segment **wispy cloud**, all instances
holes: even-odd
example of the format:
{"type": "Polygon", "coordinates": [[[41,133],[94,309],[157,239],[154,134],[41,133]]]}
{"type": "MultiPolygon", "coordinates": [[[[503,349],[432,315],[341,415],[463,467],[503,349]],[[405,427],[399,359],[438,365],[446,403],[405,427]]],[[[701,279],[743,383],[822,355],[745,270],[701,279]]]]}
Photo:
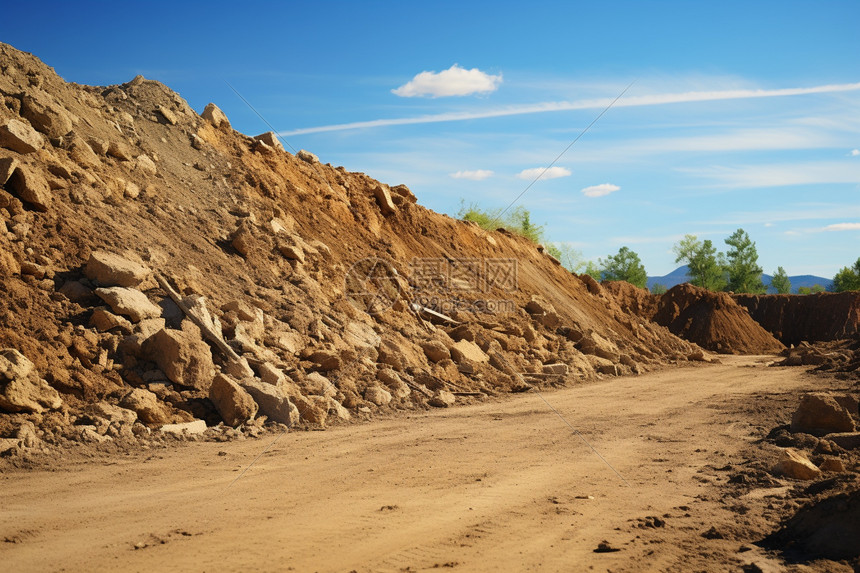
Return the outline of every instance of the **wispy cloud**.
{"type": "Polygon", "coordinates": [[[391,90],[393,94],[403,97],[429,97],[434,98],[489,93],[495,91],[502,81],[502,75],[490,75],[476,68],[466,69],[454,64],[451,68],[438,72],[431,72],[425,71],[418,74],[409,82],[395,89],[391,90]]]}
{"type": "Polygon", "coordinates": [[[539,167],[526,169],[517,174],[518,179],[533,180],[539,177],[543,180],[553,179],[570,176],[572,172],[568,169],[563,167],[554,166],[549,168],[539,167]]]}
{"type": "Polygon", "coordinates": [[[480,169],[476,170],[463,170],[448,174],[451,177],[457,179],[463,179],[477,181],[486,179],[494,175],[493,170],[487,170],[480,169]]]}
{"type": "Polygon", "coordinates": [[[838,223],[829,225],[823,228],[824,231],[851,231],[860,230],[860,222],[856,222],[852,223],[838,223]]]}
{"type": "MultiPolygon", "coordinates": [[[[540,113],[593,109],[604,109],[615,99],[613,97],[571,101],[545,102],[510,106],[480,111],[451,112],[412,117],[383,119],[303,128],[279,132],[284,136],[367,128],[470,120],[540,113]]],[[[860,82],[856,83],[824,85],[804,88],[764,89],[744,89],[705,91],[694,91],[634,96],[626,96],[615,103],[613,107],[634,107],[724,100],[781,97],[853,91],[860,90],[860,82]]],[[[398,89],[405,88],[407,84],[398,89]]]]}
{"type": "Polygon", "coordinates": [[[841,161],[818,161],[801,163],[753,165],[738,167],[729,167],[719,166],[704,168],[679,169],[676,171],[714,180],[716,186],[728,188],[750,188],[811,184],[848,183],[860,183],[860,164],[841,161]]]}
{"type": "Polygon", "coordinates": [[[616,185],[608,183],[585,187],[580,191],[587,197],[598,197],[605,196],[620,189],[620,187],[616,185]]]}
{"type": "Polygon", "coordinates": [[[851,149],[850,155],[856,157],[856,156],[860,156],[860,149],[853,149],[852,151],[851,149]]]}

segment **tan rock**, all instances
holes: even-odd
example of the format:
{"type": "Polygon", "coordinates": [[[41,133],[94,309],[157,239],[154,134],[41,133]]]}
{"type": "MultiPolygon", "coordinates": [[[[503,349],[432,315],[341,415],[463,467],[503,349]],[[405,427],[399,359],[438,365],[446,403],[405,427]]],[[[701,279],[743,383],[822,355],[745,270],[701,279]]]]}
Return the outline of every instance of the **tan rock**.
{"type": "Polygon", "coordinates": [[[247,391],[258,405],[260,414],[266,415],[268,419],[280,423],[290,426],[293,422],[292,413],[292,406],[289,399],[279,387],[267,384],[257,379],[251,378],[247,378],[239,382],[242,387],[247,391]]]}
{"type": "Polygon", "coordinates": [[[485,352],[475,343],[465,339],[462,339],[453,344],[450,349],[451,356],[454,361],[459,364],[465,360],[469,360],[474,362],[485,363],[489,362],[489,358],[485,352]]]}
{"type": "Polygon", "coordinates": [[[297,158],[301,160],[311,164],[315,164],[320,162],[319,158],[314,154],[308,151],[304,150],[300,150],[297,154],[297,158]]]}
{"type": "Polygon", "coordinates": [[[42,136],[28,124],[16,119],[9,119],[0,123],[0,147],[7,148],[22,154],[26,154],[33,153],[44,146],[44,140],[42,136]]]}
{"type": "Polygon", "coordinates": [[[204,420],[194,420],[189,422],[162,425],[159,430],[164,433],[168,433],[181,436],[184,435],[195,435],[204,433],[208,429],[204,420]]]}
{"type": "Polygon", "coordinates": [[[788,448],[783,451],[779,460],[774,469],[774,473],[795,479],[806,480],[816,479],[821,475],[821,471],[808,459],[804,453],[792,448],[788,448]]]}
{"type": "Polygon", "coordinates": [[[430,340],[419,343],[425,354],[430,361],[435,363],[450,358],[451,354],[447,348],[440,342],[435,340],[430,340]]]}
{"type": "Polygon", "coordinates": [[[96,328],[100,332],[106,332],[116,328],[120,329],[123,333],[131,333],[134,328],[131,322],[124,317],[114,314],[104,307],[99,307],[94,309],[90,319],[90,324],[96,328]]]}
{"type": "Polygon", "coordinates": [[[47,410],[60,408],[63,402],[57,391],[38,375],[33,364],[25,356],[15,349],[2,349],[0,353],[0,410],[8,412],[31,412],[40,413],[47,410]]]}
{"type": "Polygon", "coordinates": [[[123,287],[108,287],[106,288],[97,288],[94,292],[100,298],[116,313],[130,318],[132,322],[138,322],[147,318],[156,318],[160,316],[162,312],[161,308],[150,301],[145,294],[135,289],[123,287]]]}
{"type": "Polygon", "coordinates": [[[176,125],[177,119],[174,113],[169,109],[162,105],[158,105],[156,110],[168,123],[172,125],[176,125]]]}
{"type": "Polygon", "coordinates": [[[227,425],[235,427],[253,418],[257,414],[259,407],[249,392],[232,379],[224,374],[217,374],[213,380],[209,392],[209,398],[227,425]]]}
{"type": "Polygon", "coordinates": [[[140,388],[137,388],[132,390],[121,399],[120,406],[134,411],[142,422],[154,426],[160,426],[169,422],[170,412],[169,408],[158,400],[156,395],[148,390],[140,388]]]}
{"type": "Polygon", "coordinates": [[[108,147],[107,155],[111,156],[122,161],[130,161],[134,159],[134,157],[130,146],[121,141],[111,140],[108,147]]]}
{"type": "Polygon", "coordinates": [[[311,399],[301,395],[296,395],[291,397],[295,404],[299,420],[305,420],[313,424],[324,426],[328,416],[328,409],[322,407],[311,399]]]}
{"type": "Polygon", "coordinates": [[[305,255],[302,249],[296,245],[284,244],[279,246],[279,250],[283,256],[289,259],[298,261],[299,263],[304,264],[305,262],[305,255]]]}
{"type": "Polygon", "coordinates": [[[199,331],[165,329],[153,334],[145,343],[143,349],[145,355],[155,362],[168,378],[172,382],[181,386],[191,387],[208,393],[216,373],[210,347],[202,339],[199,331]]]}
{"type": "Polygon", "coordinates": [[[811,393],[803,396],[798,407],[792,416],[791,425],[791,432],[802,432],[820,436],[830,433],[851,432],[855,431],[855,424],[850,414],[832,395],[821,393],[811,393]]]}
{"type": "Polygon", "coordinates": [[[271,131],[258,135],[254,137],[255,140],[260,141],[269,146],[280,151],[285,151],[282,144],[275,133],[271,131]]]}
{"type": "Polygon", "coordinates": [[[334,397],[337,393],[337,389],[331,381],[326,377],[316,372],[310,372],[304,380],[310,394],[330,397],[334,397]]]}
{"type": "Polygon", "coordinates": [[[201,116],[205,120],[217,128],[223,127],[228,128],[230,127],[230,123],[227,117],[220,108],[213,103],[209,103],[205,108],[201,116]]]}
{"type": "Polygon", "coordinates": [[[820,464],[820,470],[835,473],[842,473],[846,471],[843,462],[838,458],[827,458],[820,464]]]}
{"type": "Polygon", "coordinates": [[[411,390],[407,384],[402,380],[397,372],[390,368],[384,368],[377,371],[377,380],[384,384],[393,395],[398,398],[405,398],[411,395],[411,390]]]}
{"type": "Polygon", "coordinates": [[[136,421],[138,417],[136,412],[130,409],[124,408],[110,404],[106,402],[99,402],[88,406],[85,410],[86,413],[100,417],[110,422],[114,422],[131,425],[136,421]]]}
{"type": "Polygon", "coordinates": [[[30,205],[35,209],[42,212],[46,212],[51,204],[52,200],[52,196],[50,188],[46,180],[42,175],[23,165],[18,167],[12,174],[7,183],[7,188],[18,197],[21,201],[30,205]]]}
{"type": "Polygon", "coordinates": [[[379,406],[383,406],[389,404],[392,400],[392,394],[380,386],[369,386],[364,393],[364,398],[368,401],[379,406]]]}
{"type": "Polygon", "coordinates": [[[21,115],[28,120],[33,127],[50,138],[57,138],[68,134],[73,128],[72,121],[64,109],[55,101],[46,94],[36,93],[24,95],[21,101],[21,115]]]}
{"type": "Polygon", "coordinates": [[[102,286],[136,287],[152,275],[152,271],[142,264],[116,254],[105,251],[94,251],[90,256],[85,269],[85,273],[88,279],[96,282],[102,286]]]}
{"type": "Polygon", "coordinates": [[[439,389],[435,392],[433,396],[428,400],[428,404],[434,407],[446,408],[454,405],[456,401],[456,397],[451,392],[439,389]]]}
{"type": "Polygon", "coordinates": [[[80,137],[75,136],[69,148],[70,158],[76,163],[81,166],[94,169],[101,165],[101,160],[88,143],[80,137]]]}
{"type": "Polygon", "coordinates": [[[14,172],[21,164],[17,158],[13,157],[0,157],[0,186],[5,185],[9,180],[14,172]]]}
{"type": "Polygon", "coordinates": [[[154,161],[147,154],[142,154],[136,158],[136,168],[141,171],[145,174],[150,175],[155,175],[157,172],[157,167],[154,161]]]}
{"type": "Polygon", "coordinates": [[[377,202],[379,205],[383,215],[388,215],[393,213],[396,211],[396,207],[393,202],[387,185],[380,183],[374,187],[373,192],[377,202]]]}

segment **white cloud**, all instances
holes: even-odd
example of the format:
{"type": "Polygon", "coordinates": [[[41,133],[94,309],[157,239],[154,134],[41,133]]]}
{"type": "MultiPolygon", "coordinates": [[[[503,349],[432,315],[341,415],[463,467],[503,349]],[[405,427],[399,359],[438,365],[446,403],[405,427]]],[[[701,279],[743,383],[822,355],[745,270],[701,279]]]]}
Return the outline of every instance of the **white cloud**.
{"type": "Polygon", "coordinates": [[[860,164],[841,161],[811,161],[802,163],[753,165],[738,167],[730,167],[720,166],[704,168],[679,168],[675,170],[694,176],[711,179],[716,187],[733,188],[751,188],[813,184],[848,183],[856,184],[860,179],[860,164]]]}
{"type": "Polygon", "coordinates": [[[860,156],[860,149],[853,149],[850,153],[851,156],[860,156]]]}
{"type": "Polygon", "coordinates": [[[539,167],[526,169],[517,174],[517,178],[528,180],[534,180],[539,177],[541,179],[546,180],[570,176],[572,172],[568,169],[563,167],[554,166],[549,168],[539,167]]]}
{"type": "Polygon", "coordinates": [[[847,231],[860,230],[860,223],[839,223],[826,226],[823,230],[828,231],[847,231]]]}
{"type": "Polygon", "coordinates": [[[620,187],[616,185],[608,183],[596,185],[584,188],[580,191],[587,197],[599,197],[607,195],[620,189],[620,187]]]}
{"type": "MultiPolygon", "coordinates": [[[[606,108],[615,98],[609,97],[600,99],[548,102],[530,104],[516,105],[476,112],[451,112],[413,117],[385,119],[303,128],[280,132],[281,137],[313,133],[377,127],[458,121],[554,112],[606,108]]],[[[699,91],[645,95],[641,96],[626,96],[615,103],[615,107],[633,107],[695,102],[758,98],[777,97],[855,91],[860,90],[860,83],[847,84],[825,85],[808,88],[792,88],[769,90],[743,89],[716,91],[699,91]]],[[[416,80],[412,81],[395,91],[403,90],[416,80]]],[[[501,82],[501,76],[489,76],[498,77],[501,82]]]]}
{"type": "Polygon", "coordinates": [[[502,80],[502,75],[490,75],[476,68],[466,69],[454,64],[451,68],[437,73],[425,71],[418,74],[409,82],[395,89],[391,90],[393,94],[403,97],[436,97],[464,96],[474,94],[485,94],[495,91],[502,80]]]}
{"type": "Polygon", "coordinates": [[[477,169],[479,170],[462,170],[454,173],[450,173],[449,176],[456,179],[464,179],[478,181],[486,179],[494,175],[494,171],[490,170],[477,169]]]}

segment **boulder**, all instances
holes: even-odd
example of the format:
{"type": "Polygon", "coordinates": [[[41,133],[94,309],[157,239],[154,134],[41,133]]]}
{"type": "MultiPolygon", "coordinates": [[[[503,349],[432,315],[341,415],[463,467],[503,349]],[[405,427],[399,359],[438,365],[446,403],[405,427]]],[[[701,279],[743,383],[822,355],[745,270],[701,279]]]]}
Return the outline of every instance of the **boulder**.
{"type": "Polygon", "coordinates": [[[377,380],[385,385],[392,394],[398,398],[405,398],[411,395],[411,390],[407,384],[403,381],[395,370],[390,368],[383,368],[377,371],[377,380]]]}
{"type": "Polygon", "coordinates": [[[489,358],[485,352],[475,343],[465,339],[462,339],[453,344],[450,349],[451,356],[454,361],[459,364],[467,360],[475,362],[484,363],[489,362],[489,358]]]}
{"type": "Polygon", "coordinates": [[[306,263],[305,262],[305,255],[303,250],[299,246],[287,244],[283,244],[279,246],[280,253],[286,258],[291,260],[295,260],[302,264],[306,263]]]}
{"type": "Polygon", "coordinates": [[[213,380],[209,392],[209,398],[221,416],[225,424],[235,427],[253,418],[257,414],[259,407],[249,392],[228,376],[219,373],[213,380]]]}
{"type": "Polygon", "coordinates": [[[39,173],[25,166],[19,166],[12,174],[6,185],[8,190],[15,194],[21,201],[28,204],[38,211],[46,212],[52,201],[52,197],[50,188],[44,177],[39,173]]]}
{"type": "Polygon", "coordinates": [[[176,384],[208,392],[213,381],[216,371],[209,346],[204,342],[198,330],[189,326],[187,330],[176,330],[163,328],[150,337],[143,346],[144,353],[150,360],[154,361],[170,380],[176,384]]]}
{"type": "Polygon", "coordinates": [[[440,342],[435,340],[430,340],[419,343],[422,349],[429,360],[435,363],[450,358],[451,355],[447,348],[440,342]]]}
{"type": "Polygon", "coordinates": [[[68,134],[73,128],[73,124],[67,113],[61,106],[46,95],[36,93],[24,95],[21,100],[21,115],[28,120],[33,127],[50,138],[57,138],[68,134]]]}
{"type": "Polygon", "coordinates": [[[454,405],[456,401],[456,397],[451,392],[441,389],[436,391],[432,397],[428,400],[428,404],[434,407],[446,408],[454,405]]]}
{"type": "Polygon", "coordinates": [[[295,401],[296,421],[303,419],[313,424],[325,425],[328,415],[328,408],[324,408],[313,399],[300,395],[293,395],[291,400],[295,401]]]}
{"type": "Polygon", "coordinates": [[[130,425],[137,421],[137,413],[133,410],[110,404],[106,402],[99,402],[94,404],[89,405],[85,410],[87,414],[99,417],[113,423],[114,422],[130,425]]]}
{"type": "Polygon", "coordinates": [[[254,137],[255,140],[260,141],[269,146],[280,151],[284,151],[283,146],[275,133],[270,131],[254,137]]]}
{"type": "Polygon", "coordinates": [[[90,324],[96,328],[100,332],[106,332],[118,327],[123,332],[129,334],[133,331],[133,324],[127,319],[111,312],[104,307],[99,307],[94,309],[90,319],[90,324]]]}
{"type": "Polygon", "coordinates": [[[21,154],[26,154],[33,153],[44,146],[44,138],[34,129],[28,124],[16,119],[9,119],[0,123],[0,147],[9,149],[21,154]]]}
{"type": "Polygon", "coordinates": [[[21,164],[19,160],[14,157],[0,157],[0,186],[4,186],[9,180],[14,172],[21,164]]]}
{"type": "Polygon", "coordinates": [[[849,412],[831,395],[822,393],[811,393],[803,396],[797,409],[792,415],[791,426],[791,432],[802,432],[818,436],[822,436],[829,433],[850,432],[855,432],[855,425],[849,412]]]}
{"type": "Polygon", "coordinates": [[[318,368],[324,371],[330,371],[340,369],[342,365],[342,362],[339,353],[333,350],[318,350],[312,353],[311,353],[308,359],[316,364],[318,368]]]}
{"type": "Polygon", "coordinates": [[[220,108],[213,103],[208,103],[201,116],[205,120],[215,127],[218,128],[223,127],[228,128],[230,127],[230,123],[227,117],[220,108]]]}
{"type": "Polygon", "coordinates": [[[777,464],[774,468],[774,473],[795,479],[806,480],[816,479],[821,476],[821,471],[808,459],[804,453],[792,448],[788,448],[783,451],[777,464]]]}
{"type": "Polygon", "coordinates": [[[102,286],[136,287],[151,276],[152,272],[149,268],[142,264],[116,254],[105,251],[94,251],[89,258],[85,270],[86,277],[102,286]]]}
{"type": "Polygon", "coordinates": [[[97,288],[94,292],[100,298],[116,313],[130,318],[132,322],[139,322],[144,319],[151,318],[156,318],[161,315],[162,309],[150,301],[144,293],[135,289],[123,287],[108,287],[106,288],[97,288]]]}
{"type": "Polygon", "coordinates": [[[305,381],[310,393],[311,394],[329,397],[334,397],[337,393],[337,389],[328,378],[316,372],[311,372],[306,376],[305,381]]]}
{"type": "Polygon", "coordinates": [[[131,161],[134,157],[132,150],[127,144],[121,141],[111,140],[108,146],[107,155],[123,161],[131,161]]]}
{"type": "Polygon", "coordinates": [[[393,213],[396,211],[396,207],[393,202],[390,193],[389,188],[386,184],[379,183],[374,187],[373,192],[377,202],[379,205],[383,215],[388,215],[393,213]]]}
{"type": "Polygon", "coordinates": [[[318,157],[314,154],[305,150],[299,150],[297,154],[297,158],[308,163],[314,164],[320,162],[318,157]]]}
{"type": "Polygon", "coordinates": [[[155,110],[171,125],[176,125],[177,119],[174,113],[168,108],[159,104],[155,110]]]}
{"type": "Polygon", "coordinates": [[[597,356],[615,363],[620,362],[620,351],[614,343],[594,332],[583,335],[583,338],[575,345],[582,353],[597,356]]]}
{"type": "Polygon", "coordinates": [[[379,406],[383,406],[389,404],[392,399],[392,394],[380,386],[375,385],[367,388],[364,393],[364,398],[368,401],[379,406]]]}
{"type": "Polygon", "coordinates": [[[62,406],[63,402],[57,391],[44,380],[40,378],[32,362],[15,349],[2,349],[0,353],[0,410],[8,412],[32,412],[39,413],[62,406]]]}
{"type": "Polygon", "coordinates": [[[207,428],[206,424],[204,420],[193,420],[193,421],[181,423],[163,425],[159,428],[161,432],[177,435],[190,435],[201,434],[205,432],[207,428]]]}
{"type": "Polygon", "coordinates": [[[542,370],[543,373],[546,374],[562,376],[567,376],[569,369],[568,365],[564,363],[554,363],[552,364],[547,364],[543,365],[542,370]]]}
{"type": "Polygon", "coordinates": [[[143,423],[154,426],[160,426],[169,422],[170,412],[168,407],[159,401],[156,395],[148,390],[140,388],[137,388],[132,390],[120,400],[120,406],[134,411],[143,423]]]}
{"type": "Polygon", "coordinates": [[[136,158],[136,169],[140,170],[146,175],[155,175],[157,172],[157,167],[154,162],[148,155],[142,154],[136,158]]]}
{"type": "Polygon", "coordinates": [[[285,396],[280,388],[263,382],[254,378],[247,378],[240,381],[240,385],[248,392],[259,407],[259,413],[265,415],[270,420],[291,426],[293,422],[292,414],[292,406],[288,397],[285,396]]]}

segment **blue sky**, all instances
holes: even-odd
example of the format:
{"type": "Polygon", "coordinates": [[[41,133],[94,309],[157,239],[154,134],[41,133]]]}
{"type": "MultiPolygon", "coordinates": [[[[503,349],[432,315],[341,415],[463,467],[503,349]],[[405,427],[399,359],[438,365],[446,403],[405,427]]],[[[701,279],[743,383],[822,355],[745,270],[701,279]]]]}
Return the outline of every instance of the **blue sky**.
{"type": "Polygon", "coordinates": [[[295,149],[309,149],[327,161],[393,184],[406,183],[431,210],[455,215],[462,200],[489,208],[506,207],[600,112],[632,82],[628,92],[520,199],[551,240],[570,243],[589,259],[608,256],[624,245],[639,253],[650,275],[664,274],[676,267],[670,247],[688,232],[718,243],[742,226],[756,242],[765,273],[783,265],[788,273],[830,276],[860,255],[860,1],[774,2],[481,2],[393,2],[165,3],[18,3],[4,7],[0,40],[38,56],[69,81],[100,85],[123,83],[138,74],[167,83],[199,111],[211,100],[225,111],[236,129],[251,135],[269,130],[226,84],[234,86],[295,149]]]}

